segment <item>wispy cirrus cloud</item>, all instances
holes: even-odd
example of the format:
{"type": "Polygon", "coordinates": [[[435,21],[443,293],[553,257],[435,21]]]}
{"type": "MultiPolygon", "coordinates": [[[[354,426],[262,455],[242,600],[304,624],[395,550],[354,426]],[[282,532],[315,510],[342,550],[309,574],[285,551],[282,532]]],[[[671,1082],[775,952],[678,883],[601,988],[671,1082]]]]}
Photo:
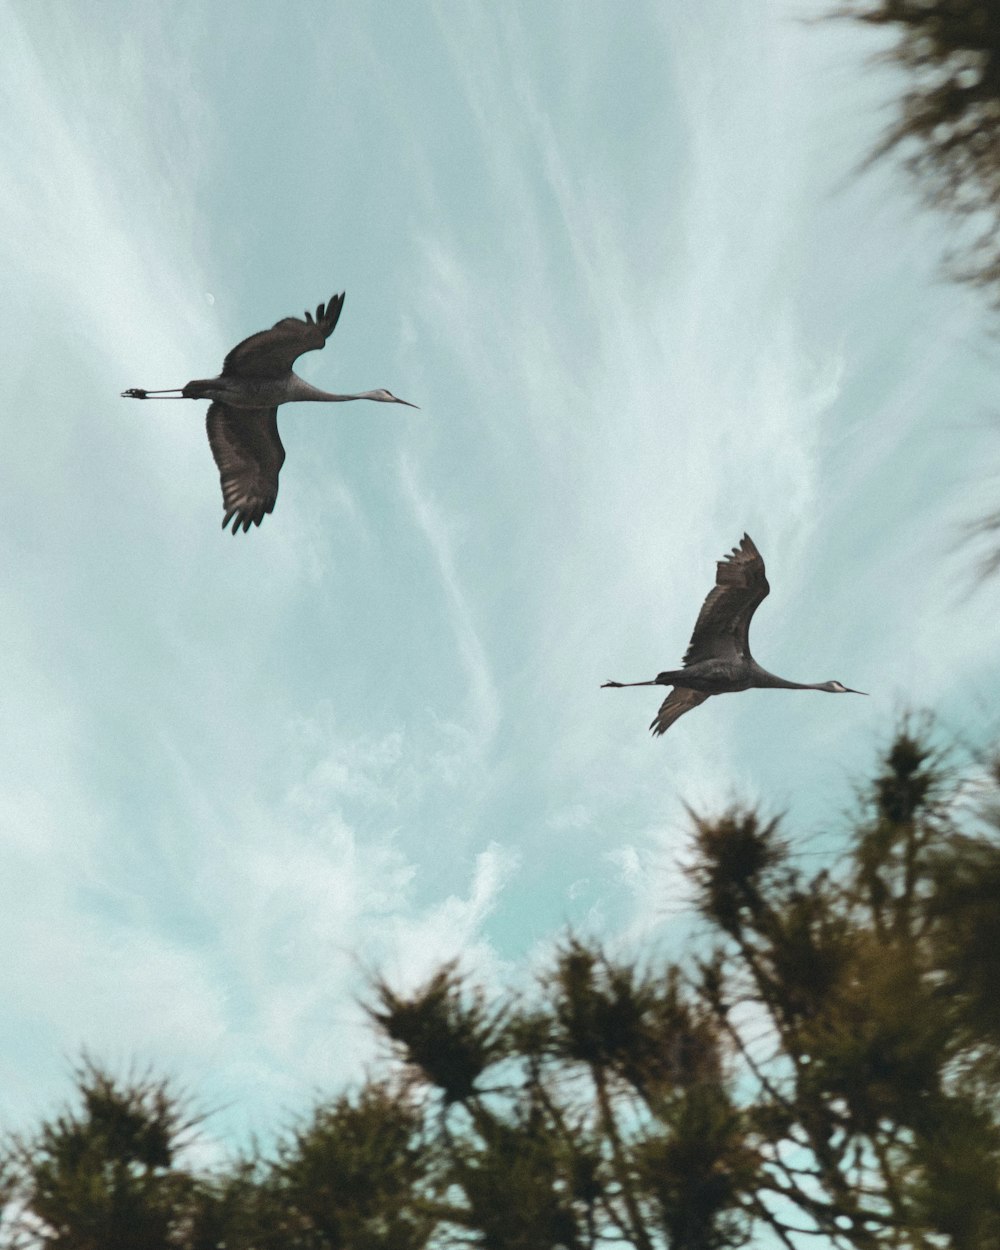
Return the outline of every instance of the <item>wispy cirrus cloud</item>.
{"type": "Polygon", "coordinates": [[[268,1115],[358,1072],[374,1046],[357,1001],[371,965],[406,987],[453,953],[494,979],[539,954],[566,921],[591,924],[611,940],[653,942],[684,904],[685,799],[701,810],[763,793],[776,803],[828,793],[869,749],[881,702],[759,692],[710,702],[658,741],[646,734],[657,692],[599,690],[604,678],[639,679],[679,660],[717,561],[747,528],[763,549],[774,589],[753,627],[761,661],[795,678],[839,677],[866,690],[922,688],[958,700],[992,646],[994,611],[950,618],[929,551],[961,505],[966,443],[938,419],[947,404],[985,402],[993,380],[969,366],[970,304],[932,280],[932,233],[891,209],[891,180],[832,194],[878,127],[854,102],[860,49],[784,19],[793,6],[659,3],[536,6],[525,4],[399,9],[294,7],[295,20],[275,26],[267,6],[150,12],[0,5],[0,90],[10,123],[0,138],[0,253],[22,294],[0,308],[0,329],[16,349],[0,383],[11,425],[0,475],[7,504],[1,649],[17,659],[4,682],[0,856],[14,902],[2,920],[7,949],[34,948],[0,983],[16,1021],[0,1055],[7,1099],[26,1108],[77,1043],[141,1048],[269,1131],[268,1115]],[[196,405],[127,405],[122,385],[178,382],[214,366],[236,337],[347,286],[352,311],[327,349],[304,365],[355,389],[382,379],[423,409],[409,418],[293,407],[281,420],[289,455],[276,514],[240,540],[218,533],[218,485],[196,405]]]}
{"type": "Polygon", "coordinates": [[[495,682],[485,650],[473,620],[473,611],[461,583],[456,563],[453,532],[442,513],[439,504],[420,484],[413,463],[404,455],[399,462],[399,478],[404,497],[412,508],[414,517],[429,546],[437,567],[442,588],[447,602],[456,644],[468,680],[470,701],[481,749],[487,748],[496,729],[500,714],[500,702],[495,682]]]}
{"type": "MultiPolygon", "coordinates": [[[[348,541],[373,543],[365,509],[331,465],[282,497],[283,524],[271,524],[242,544],[216,532],[219,489],[197,405],[129,405],[116,396],[123,385],[181,382],[224,354],[226,301],[205,299],[209,283],[197,216],[201,176],[212,166],[213,123],[184,71],[172,28],[137,18],[103,43],[101,24],[54,12],[45,30],[11,5],[1,6],[0,85],[7,123],[0,144],[0,250],[18,297],[0,309],[0,326],[17,348],[0,382],[3,404],[24,417],[10,431],[2,474],[13,523],[5,530],[4,648],[16,661],[5,682],[4,711],[10,746],[0,767],[0,859],[12,899],[1,922],[6,949],[25,951],[0,977],[12,1024],[4,1038],[5,1118],[20,1120],[63,1075],[66,1061],[83,1045],[112,1062],[147,1061],[205,1080],[205,1096],[248,1103],[236,1125],[354,1075],[374,1043],[356,1002],[369,966],[389,962],[402,942],[408,977],[446,954],[489,962],[492,949],[483,929],[517,862],[494,838],[452,859],[453,874],[440,900],[421,877],[420,807],[437,785],[452,795],[469,734],[442,719],[416,747],[404,733],[333,729],[321,713],[331,672],[307,673],[310,697],[296,702],[291,679],[269,678],[275,650],[316,634],[335,564],[348,546],[335,531],[345,517],[348,541]],[[64,39],[75,55],[52,69],[64,39]]],[[[439,516],[428,500],[418,516],[470,665],[472,725],[488,737],[498,698],[468,616],[439,516]]],[[[332,630],[330,670],[350,652],[332,630]]]]}
{"type": "MultiPolygon", "coordinates": [[[[901,527],[923,548],[954,505],[962,470],[903,503],[899,458],[942,456],[927,375],[937,377],[939,397],[964,379],[970,304],[964,293],[928,287],[930,229],[886,205],[888,176],[845,185],[878,129],[853,94],[864,53],[857,43],[826,45],[789,5],[741,15],[718,3],[698,10],[658,5],[632,11],[634,39],[616,49],[598,5],[582,20],[529,27],[520,11],[435,9],[489,188],[480,231],[451,216],[444,194],[420,234],[425,298],[438,342],[446,343],[448,393],[431,385],[433,408],[450,411],[449,395],[475,395],[476,442],[457,428],[460,474],[413,447],[421,479],[459,526],[474,514],[477,535],[494,524],[517,599],[516,626],[479,607],[507,725],[516,726],[519,785],[536,785],[551,806],[588,811],[586,858],[599,845],[625,858],[652,848],[659,890],[683,900],[675,847],[686,826],[680,797],[703,810],[772,791],[785,803],[824,760],[861,761],[879,702],[858,700],[854,707],[763,694],[711,702],[660,743],[643,737],[653,709],[639,692],[597,692],[601,679],[646,677],[680,658],[718,559],[749,529],[764,552],[775,589],[753,629],[762,662],[805,681],[839,675],[880,697],[887,713],[912,667],[881,641],[903,633],[921,644],[948,634],[928,581],[921,589],[894,552],[901,527]],[[614,116],[619,147],[589,142],[613,116],[601,83],[633,81],[642,43],[668,72],[643,88],[631,117],[614,116]],[[929,339],[888,312],[913,299],[935,304],[941,324],[929,339]],[[646,142],[638,165],[628,147],[648,116],[658,117],[659,148],[646,142]],[[566,122],[589,106],[588,130],[566,122]],[[808,765],[793,743],[817,743],[808,765]],[[874,264],[877,237],[888,251],[884,267],[874,264]],[[594,59],[593,39],[604,37],[608,55],[594,59]],[[853,106],[858,112],[848,133],[841,116],[853,106]],[[834,135],[832,155],[818,135],[834,135]]],[[[467,602],[491,603],[496,587],[464,550],[457,557],[467,602]]],[[[642,931],[650,900],[635,897],[634,922],[642,931]]],[[[946,685],[950,661],[930,665],[946,685]]]]}
{"type": "MultiPolygon", "coordinates": [[[[524,741],[547,751],[546,782],[573,791],[622,798],[621,787],[662,809],[663,788],[642,776],[650,745],[641,738],[650,711],[594,693],[602,678],[655,672],[681,653],[717,560],[748,527],[767,550],[807,550],[814,530],[825,442],[840,393],[843,353],[809,337],[796,258],[808,245],[803,217],[810,189],[793,152],[809,140],[786,105],[803,84],[792,54],[803,33],[749,22],[732,31],[650,8],[635,17],[672,69],[656,98],[675,165],[640,205],[629,199],[615,148],[596,154],[580,130],[564,125],[562,96],[587,94],[586,75],[614,73],[585,50],[603,19],[542,39],[510,12],[466,11],[460,19],[442,5],[437,16],[479,140],[497,212],[490,250],[460,244],[444,210],[423,239],[426,300],[452,354],[448,377],[478,384],[483,406],[475,415],[489,441],[463,461],[462,483],[428,481],[459,517],[476,500],[492,496],[522,575],[517,586],[536,612],[521,643],[505,636],[497,673],[517,672],[505,709],[524,741]],[[539,72],[557,44],[582,75],[554,88],[539,72]],[[532,448],[515,486],[492,473],[511,445],[532,448]],[[721,93],[715,58],[734,69],[721,93]],[[498,272],[498,257],[519,259],[513,268],[498,272]]],[[[670,777],[683,777],[685,795],[698,799],[730,771],[731,745],[711,716],[667,743],[670,777]]],[[[466,575],[467,594],[478,597],[486,588],[474,569],[466,575]]]]}

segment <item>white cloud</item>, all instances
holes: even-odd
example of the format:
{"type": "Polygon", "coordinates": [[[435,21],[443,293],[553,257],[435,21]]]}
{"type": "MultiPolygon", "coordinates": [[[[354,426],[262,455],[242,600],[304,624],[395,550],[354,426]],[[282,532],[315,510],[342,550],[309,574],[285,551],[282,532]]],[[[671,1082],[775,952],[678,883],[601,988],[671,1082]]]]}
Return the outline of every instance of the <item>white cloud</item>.
{"type": "Polygon", "coordinates": [[[592,822],[592,815],[584,805],[577,803],[550,812],[545,823],[551,828],[558,831],[570,830],[575,831],[588,827],[592,822]]]}
{"type": "Polygon", "coordinates": [[[439,900],[428,894],[422,878],[445,847],[431,844],[421,851],[422,835],[410,826],[427,773],[421,761],[434,755],[437,746],[431,735],[418,747],[393,734],[364,743],[323,716],[310,722],[300,718],[288,742],[298,773],[275,806],[250,798],[218,838],[207,830],[189,890],[204,913],[222,918],[214,951],[205,952],[219,982],[233,987],[225,1016],[235,1063],[250,1065],[264,1092],[255,1101],[302,1099],[311,1088],[334,1088],[358,1074],[362,1062],[374,1054],[374,1037],[359,1004],[370,972],[378,970],[400,989],[410,989],[444,961],[456,957],[475,975],[494,979],[501,965],[486,934],[487,921],[518,868],[518,854],[494,841],[472,857],[463,887],[439,900]]]}
{"type": "MultiPolygon", "coordinates": [[[[0,309],[0,329],[18,349],[0,380],[0,400],[13,418],[0,483],[9,502],[1,644],[18,662],[5,683],[6,751],[0,786],[6,948],[27,953],[0,976],[34,1068],[1,1058],[8,1098],[22,1108],[51,1077],[52,1049],[96,1041],[161,1055],[258,1117],[358,1073],[373,1044],[355,997],[373,965],[405,988],[452,954],[495,984],[508,958],[535,961],[567,919],[627,943],[652,941],[684,909],[685,801],[712,811],[736,796],[823,790],[864,750],[879,711],[817,697],[760,693],[709,702],[660,740],[647,736],[657,692],[599,690],[604,678],[641,679],[679,660],[718,559],[748,528],[765,553],[775,590],[754,626],[762,661],[789,675],[843,680],[946,695],[952,672],[975,673],[996,634],[990,598],[955,618],[927,550],[961,513],[965,442],[939,415],[967,384],[969,305],[925,282],[931,238],[879,208],[885,187],[826,195],[866,147],[872,123],[842,120],[858,73],[831,81],[823,32],[786,22],[772,4],[734,17],[729,0],[688,6],[637,5],[633,26],[616,25],[613,6],[556,7],[542,24],[531,6],[436,5],[437,22],[414,16],[421,51],[403,56],[360,9],[338,49],[337,97],[355,102],[331,128],[328,109],[301,110],[296,76],[267,61],[275,99],[244,100],[235,87],[274,54],[263,11],[246,19],[258,42],[223,47],[218,75],[199,77],[175,18],[122,14],[120,27],[52,9],[40,27],[26,6],[0,6],[0,254],[19,294],[0,309]],[[288,458],[277,515],[240,540],[217,534],[218,487],[196,405],[129,405],[115,396],[124,385],[180,382],[217,362],[231,339],[276,317],[276,275],[323,260],[326,247],[364,276],[373,302],[399,300],[404,376],[419,376],[420,418],[349,446],[317,423],[288,458]],[[267,129],[239,134],[293,99],[301,153],[314,155],[299,217],[267,129]],[[255,305],[236,311],[214,266],[253,256],[255,305]],[[240,144],[225,194],[207,195],[224,141],[240,144]],[[386,233],[351,213],[355,200],[385,213],[386,233]]],[[[285,51],[325,56],[340,20],[285,51]]]]}
{"type": "Polygon", "coordinates": [[[456,641],[468,681],[473,715],[480,740],[480,748],[485,750],[496,729],[500,714],[500,701],[488,659],[474,623],[472,610],[461,584],[456,565],[452,532],[436,501],[420,484],[413,464],[405,456],[400,460],[399,475],[403,493],[412,508],[417,523],[431,548],[448,604],[456,641]]]}
{"type": "Polygon", "coordinates": [[[520,858],[517,853],[494,842],[476,856],[475,868],[467,897],[450,895],[418,916],[400,918],[394,926],[393,941],[385,970],[394,985],[404,990],[414,988],[445,962],[458,958],[461,969],[472,973],[478,982],[496,985],[504,965],[489,942],[483,938],[483,928],[494,909],[501,893],[512,880],[519,866],[520,858]]]}

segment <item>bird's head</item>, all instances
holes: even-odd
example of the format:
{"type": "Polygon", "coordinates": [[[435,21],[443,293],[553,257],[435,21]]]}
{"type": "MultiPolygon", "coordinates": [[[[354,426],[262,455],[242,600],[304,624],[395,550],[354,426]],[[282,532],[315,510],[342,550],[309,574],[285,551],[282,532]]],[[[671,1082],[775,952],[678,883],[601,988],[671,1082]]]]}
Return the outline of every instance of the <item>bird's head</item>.
{"type": "Polygon", "coordinates": [[[818,685],[817,689],[832,693],[855,693],[867,696],[867,692],[858,691],[847,687],[835,679],[818,685]]]}
{"type": "Polygon", "coordinates": [[[388,390],[379,388],[369,393],[368,398],[380,402],[395,403],[417,408],[418,406],[395,396],[388,390]]]}

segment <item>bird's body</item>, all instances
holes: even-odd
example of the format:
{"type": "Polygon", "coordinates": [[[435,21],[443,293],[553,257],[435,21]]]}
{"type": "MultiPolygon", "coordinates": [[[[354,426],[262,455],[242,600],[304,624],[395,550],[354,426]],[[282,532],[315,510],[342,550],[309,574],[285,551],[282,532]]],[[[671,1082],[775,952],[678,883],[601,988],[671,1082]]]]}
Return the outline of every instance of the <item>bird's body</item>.
{"type": "Polygon", "coordinates": [[[628,683],[606,682],[607,687],[661,685],[673,687],[650,726],[653,734],[662,734],[681,716],[713,695],[762,688],[817,690],[833,693],[865,693],[852,690],[835,681],[811,684],[795,683],[779,677],[762,668],[751,655],[748,640],[749,626],[754,613],[769,591],[763,561],[758,550],[748,535],[744,535],[739,547],[717,564],[716,585],[707,597],[699,614],[681,669],[663,672],[651,681],[628,683]]]}
{"type": "Polygon", "coordinates": [[[345,300],[343,292],[301,319],[285,318],[270,329],[247,337],[227,354],[219,377],[194,380],[172,391],[149,391],[134,387],[122,393],[124,397],[208,399],[207,434],[220,475],[225,509],[223,529],[233,520],[232,533],[260,524],[264,515],[273,511],[278,487],[278,476],[286,455],[277,428],[277,406],[290,402],[346,402],[363,399],[414,406],[383,389],[346,395],[321,391],[292,372],[292,365],[300,354],[323,347],[336,325],[345,300]]]}
{"type": "Polygon", "coordinates": [[[730,662],[718,661],[705,661],[683,669],[671,671],[658,675],[657,683],[681,686],[708,694],[736,692],[748,689],[754,682],[749,670],[744,671],[730,662]]]}
{"type": "Polygon", "coordinates": [[[205,398],[226,404],[231,407],[248,409],[277,406],[283,403],[327,399],[326,393],[314,387],[296,374],[290,372],[287,376],[280,378],[251,377],[247,378],[231,378],[224,375],[214,379],[195,380],[186,384],[182,391],[182,398],[205,398]]]}

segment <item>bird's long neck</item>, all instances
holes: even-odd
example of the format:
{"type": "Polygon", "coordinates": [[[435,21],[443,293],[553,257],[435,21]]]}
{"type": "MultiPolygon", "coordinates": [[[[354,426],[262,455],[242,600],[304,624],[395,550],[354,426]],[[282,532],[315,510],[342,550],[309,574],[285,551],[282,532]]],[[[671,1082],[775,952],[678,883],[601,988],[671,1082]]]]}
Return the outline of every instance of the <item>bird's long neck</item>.
{"type": "Polygon", "coordinates": [[[290,393],[289,398],[294,401],[341,402],[375,398],[374,392],[367,392],[352,394],[340,394],[325,392],[313,386],[293,373],[289,389],[290,393]]]}
{"type": "Polygon", "coordinates": [[[754,685],[764,688],[799,689],[822,689],[818,684],[803,684],[784,679],[765,670],[758,665],[754,664],[754,685]]]}

